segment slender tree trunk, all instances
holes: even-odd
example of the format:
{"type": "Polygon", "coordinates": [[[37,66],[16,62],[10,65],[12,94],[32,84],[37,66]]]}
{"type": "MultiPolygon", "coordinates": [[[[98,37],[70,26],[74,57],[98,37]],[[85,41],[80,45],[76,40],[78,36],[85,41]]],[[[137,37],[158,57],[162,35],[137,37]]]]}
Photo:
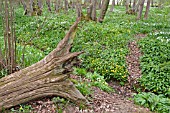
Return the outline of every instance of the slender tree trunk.
{"type": "Polygon", "coordinates": [[[110,10],[112,12],[113,12],[115,4],[115,0],[112,0],[112,4],[110,10]]]}
{"type": "Polygon", "coordinates": [[[149,18],[148,17],[149,10],[150,8],[150,4],[151,0],[147,0],[147,4],[145,13],[144,18],[145,19],[149,18]]]}
{"type": "Polygon", "coordinates": [[[1,50],[0,51],[0,69],[3,69],[1,68],[8,70],[8,74],[10,74],[14,72],[16,68],[16,42],[15,31],[14,16],[14,12],[13,1],[9,0],[3,0],[2,2],[1,0],[1,5],[5,6],[0,8],[2,8],[1,11],[3,12],[0,12],[2,17],[3,26],[4,38],[4,56],[1,50]]]}
{"type": "Polygon", "coordinates": [[[137,20],[140,20],[141,18],[144,5],[145,0],[140,0],[139,9],[139,11],[137,15],[137,20]]]}
{"type": "Polygon", "coordinates": [[[97,0],[93,0],[92,3],[93,4],[91,17],[92,19],[92,20],[96,21],[96,6],[97,0]]]}
{"type": "Polygon", "coordinates": [[[128,12],[129,8],[129,0],[126,0],[125,7],[126,5],[126,14],[128,12]]]}
{"type": "Polygon", "coordinates": [[[135,12],[138,12],[139,11],[139,7],[141,0],[138,0],[138,1],[135,7],[135,12]]]}
{"type": "Polygon", "coordinates": [[[106,0],[102,3],[102,5],[103,3],[102,8],[100,12],[100,15],[98,19],[98,22],[102,23],[106,14],[109,4],[110,0],[106,0]]]}
{"type": "Polygon", "coordinates": [[[132,10],[135,11],[136,1],[137,0],[134,0],[133,3],[132,10]]]}
{"type": "Polygon", "coordinates": [[[82,17],[82,12],[81,5],[79,0],[77,0],[76,5],[77,18],[78,17],[82,17]]]}
{"type": "Polygon", "coordinates": [[[92,20],[92,16],[91,18],[93,8],[93,4],[91,3],[87,8],[87,18],[90,20],[92,20]]]}

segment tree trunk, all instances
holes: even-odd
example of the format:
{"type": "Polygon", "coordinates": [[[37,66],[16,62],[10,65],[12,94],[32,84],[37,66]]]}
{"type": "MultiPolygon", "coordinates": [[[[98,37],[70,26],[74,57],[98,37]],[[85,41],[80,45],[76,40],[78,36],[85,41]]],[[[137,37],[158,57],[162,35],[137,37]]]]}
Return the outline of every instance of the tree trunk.
{"type": "Polygon", "coordinates": [[[100,15],[98,19],[98,22],[102,23],[103,21],[108,8],[110,0],[105,0],[104,3],[101,4],[103,4],[102,7],[101,12],[100,10],[100,15]]]}
{"type": "Polygon", "coordinates": [[[141,0],[138,0],[138,1],[135,7],[135,12],[136,14],[139,10],[139,8],[140,2],[141,0]]]}
{"type": "Polygon", "coordinates": [[[77,17],[81,17],[82,15],[82,11],[81,4],[79,0],[77,0],[76,5],[76,7],[77,17]]]}
{"type": "Polygon", "coordinates": [[[5,0],[1,2],[1,5],[4,7],[1,7],[1,13],[0,11],[2,18],[3,26],[4,42],[4,55],[0,49],[0,68],[2,68],[8,70],[8,74],[10,74],[15,71],[14,70],[16,66],[16,41],[15,32],[14,15],[14,6],[13,8],[14,3],[10,0],[5,0]]]}
{"type": "Polygon", "coordinates": [[[98,5],[98,9],[101,9],[102,4],[101,6],[101,0],[99,0],[98,5]]]}
{"type": "Polygon", "coordinates": [[[26,68],[14,73],[0,79],[0,110],[5,109],[33,100],[44,97],[51,96],[60,96],[69,99],[74,102],[78,104],[85,104],[87,101],[83,95],[77,90],[73,84],[69,79],[69,73],[73,71],[72,66],[77,65],[77,63],[80,63],[77,57],[77,56],[81,54],[83,52],[78,52],[70,53],[70,49],[73,42],[73,38],[74,38],[77,26],[80,21],[80,19],[76,19],[78,20],[73,24],[68,32],[64,38],[59,43],[56,49],[55,49],[45,57],[45,58],[38,62],[26,68]]]}
{"type": "Polygon", "coordinates": [[[126,13],[128,13],[129,7],[129,0],[126,0],[125,7],[126,5],[126,13]]]}
{"type": "Polygon", "coordinates": [[[140,0],[139,3],[140,1],[139,6],[139,10],[137,16],[137,20],[140,20],[141,18],[144,5],[145,0],[140,0]]]}
{"type": "Polygon", "coordinates": [[[133,3],[132,10],[135,11],[136,1],[137,0],[134,0],[133,3]]]}
{"type": "Polygon", "coordinates": [[[93,5],[92,2],[87,8],[87,17],[86,15],[87,19],[92,20],[91,15],[92,15],[92,11],[93,5]]]}
{"type": "Polygon", "coordinates": [[[96,17],[96,6],[97,0],[93,0],[92,3],[93,4],[91,17],[92,19],[92,20],[96,21],[97,20],[96,17]]]}
{"type": "Polygon", "coordinates": [[[113,12],[115,4],[115,0],[112,0],[112,4],[110,10],[112,12],[113,12]]]}
{"type": "Polygon", "coordinates": [[[106,0],[101,0],[101,7],[102,7],[105,1],[106,0]]]}
{"type": "Polygon", "coordinates": [[[150,7],[150,2],[152,1],[148,0],[147,3],[146,9],[144,17],[144,19],[147,19],[148,17],[148,15],[150,7]]]}

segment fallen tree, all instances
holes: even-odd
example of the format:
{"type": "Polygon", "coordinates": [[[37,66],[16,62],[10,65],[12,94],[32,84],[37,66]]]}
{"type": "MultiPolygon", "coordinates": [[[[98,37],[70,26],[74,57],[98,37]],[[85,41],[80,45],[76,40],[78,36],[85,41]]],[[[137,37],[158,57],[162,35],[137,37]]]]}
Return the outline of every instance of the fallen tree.
{"type": "Polygon", "coordinates": [[[76,89],[74,85],[69,79],[69,73],[73,71],[72,67],[80,62],[77,57],[79,55],[83,53],[81,52],[77,52],[71,53],[70,51],[73,41],[78,23],[80,22],[80,19],[77,19],[75,23],[73,24],[68,32],[64,38],[59,43],[56,48],[43,59],[40,61],[26,68],[14,73],[0,79],[0,110],[9,108],[20,104],[23,103],[43,97],[52,96],[60,96],[68,99],[78,104],[85,104],[87,101],[85,97],[76,89]]]}

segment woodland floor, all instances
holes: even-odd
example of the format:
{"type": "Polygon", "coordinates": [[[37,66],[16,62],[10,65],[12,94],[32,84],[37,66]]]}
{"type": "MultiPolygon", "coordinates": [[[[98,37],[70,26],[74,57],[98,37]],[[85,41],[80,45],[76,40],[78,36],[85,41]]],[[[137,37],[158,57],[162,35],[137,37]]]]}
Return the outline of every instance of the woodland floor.
{"type": "MultiPolygon", "coordinates": [[[[136,93],[132,90],[132,86],[135,84],[137,84],[137,79],[141,77],[141,72],[139,66],[140,66],[139,61],[139,57],[143,54],[141,54],[140,50],[137,45],[137,41],[141,38],[147,36],[144,34],[138,34],[134,37],[136,38],[134,41],[130,42],[128,46],[130,51],[126,58],[126,62],[128,67],[129,74],[128,83],[124,86],[123,87],[118,84],[118,83],[111,81],[109,83],[110,86],[114,88],[115,92],[113,93],[108,93],[103,91],[96,87],[94,87],[92,88],[94,92],[91,96],[90,99],[88,99],[90,103],[89,107],[84,109],[85,110],[80,109],[79,107],[74,104],[69,102],[65,104],[65,105],[61,107],[60,102],[56,103],[52,103],[54,102],[49,98],[45,98],[41,99],[31,102],[27,103],[27,104],[32,106],[33,110],[32,109],[32,113],[57,113],[56,108],[62,108],[62,110],[58,113],[151,113],[149,110],[149,109],[138,106],[134,104],[132,98],[134,93],[136,93]]],[[[78,77],[74,75],[73,74],[72,78],[77,79],[78,77]]]]}

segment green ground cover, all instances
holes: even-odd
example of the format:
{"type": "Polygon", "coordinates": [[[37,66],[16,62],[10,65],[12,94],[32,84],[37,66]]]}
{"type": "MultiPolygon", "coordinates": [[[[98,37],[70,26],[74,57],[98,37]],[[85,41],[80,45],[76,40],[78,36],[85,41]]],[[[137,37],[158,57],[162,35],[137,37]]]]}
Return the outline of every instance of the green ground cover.
{"type": "MultiPolygon", "coordinates": [[[[140,40],[138,43],[143,55],[141,58],[141,63],[142,77],[140,80],[140,85],[148,91],[158,94],[153,96],[160,99],[165,98],[165,102],[169,104],[162,104],[158,106],[151,107],[151,110],[156,110],[160,112],[167,112],[169,109],[164,110],[166,111],[160,110],[164,107],[170,107],[169,101],[170,91],[170,16],[168,12],[168,7],[161,10],[157,8],[151,8],[148,20],[141,20],[137,21],[135,20],[136,16],[134,15],[129,15],[125,14],[125,8],[120,6],[115,6],[115,12],[108,12],[104,21],[102,24],[91,21],[87,22],[83,20],[79,25],[76,36],[73,46],[72,51],[82,51],[86,52],[79,57],[82,61],[82,65],[77,69],[76,73],[87,78],[91,80],[91,84],[88,85],[82,81],[73,81],[79,89],[84,95],[88,95],[89,88],[92,86],[97,86],[102,89],[107,91],[111,91],[108,86],[105,80],[118,80],[122,86],[127,80],[128,74],[126,62],[126,56],[129,51],[127,46],[130,41],[134,40],[134,36],[140,33],[147,34],[147,37],[140,40]],[[105,84],[104,86],[101,84],[105,84]]],[[[75,20],[76,16],[71,9],[66,15],[62,12],[58,14],[51,14],[44,10],[45,12],[43,16],[35,17],[23,16],[23,9],[19,7],[16,11],[16,25],[17,47],[17,61],[19,65],[23,68],[28,66],[40,60],[41,59],[56,47],[57,43],[64,37],[69,28],[75,20]],[[22,52],[25,51],[25,58],[24,63],[22,57],[22,52]]],[[[138,101],[138,99],[150,94],[142,93],[135,96],[135,101],[137,104],[144,105],[147,107],[151,106],[157,100],[153,100],[153,102],[145,101],[138,101]]],[[[0,43],[0,47],[3,48],[3,35],[2,30],[0,30],[0,43]]],[[[1,71],[0,76],[4,76],[6,71],[1,71]]],[[[150,99],[149,97],[144,100],[150,99]]],[[[3,27],[0,25],[0,29],[3,27]]],[[[158,100],[158,104],[160,103],[158,100]]]]}

